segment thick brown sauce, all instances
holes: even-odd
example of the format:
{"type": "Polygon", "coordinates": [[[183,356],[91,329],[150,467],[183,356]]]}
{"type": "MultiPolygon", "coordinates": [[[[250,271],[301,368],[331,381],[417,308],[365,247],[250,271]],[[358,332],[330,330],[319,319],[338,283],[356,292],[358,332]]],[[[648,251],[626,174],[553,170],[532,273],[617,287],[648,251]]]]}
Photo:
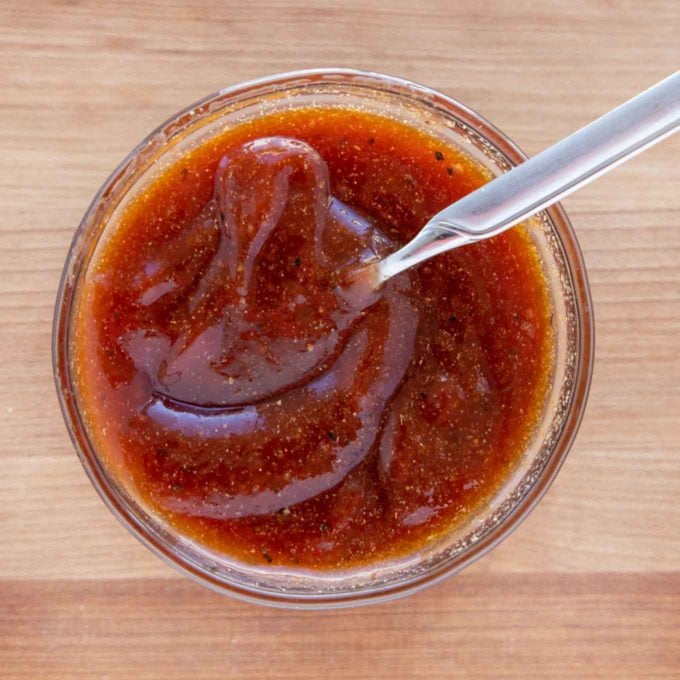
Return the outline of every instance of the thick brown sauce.
{"type": "Polygon", "coordinates": [[[323,568],[351,566],[409,552],[459,522],[497,488],[519,459],[540,413],[550,375],[552,338],[546,285],[535,250],[523,227],[439,257],[387,283],[375,304],[363,311],[348,304],[341,290],[342,273],[361,261],[388,252],[412,237],[431,215],[487,180],[483,170],[464,156],[404,123],[348,109],[307,109],[276,114],[229,130],[171,166],[126,210],[108,241],[100,248],[79,293],[74,320],[73,361],[80,404],[104,462],[119,482],[184,534],[219,551],[255,563],[323,568]]]}

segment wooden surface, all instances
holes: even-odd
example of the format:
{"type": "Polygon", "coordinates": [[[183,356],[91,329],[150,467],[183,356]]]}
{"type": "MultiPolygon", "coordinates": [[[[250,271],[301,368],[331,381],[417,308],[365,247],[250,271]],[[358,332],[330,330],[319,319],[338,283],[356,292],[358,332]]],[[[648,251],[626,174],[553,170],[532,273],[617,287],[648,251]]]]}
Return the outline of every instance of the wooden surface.
{"type": "Polygon", "coordinates": [[[587,416],[571,455],[552,489],[525,524],[498,549],[461,575],[423,593],[395,603],[327,614],[271,611],[225,599],[183,579],[134,540],[107,511],[85,477],[66,434],[53,390],[50,360],[51,315],[59,274],[74,230],[94,193],[120,159],[151,129],[179,108],[222,86],[278,71],[326,65],[372,68],[420,81],[461,99],[498,125],[531,154],[680,67],[680,6],[676,0],[418,2],[274,0],[262,3],[161,0],[106,2],[0,0],[0,432],[2,469],[0,494],[0,678],[219,678],[680,677],[680,153],[679,135],[565,201],[586,257],[596,310],[597,336],[596,366],[587,416]]]}

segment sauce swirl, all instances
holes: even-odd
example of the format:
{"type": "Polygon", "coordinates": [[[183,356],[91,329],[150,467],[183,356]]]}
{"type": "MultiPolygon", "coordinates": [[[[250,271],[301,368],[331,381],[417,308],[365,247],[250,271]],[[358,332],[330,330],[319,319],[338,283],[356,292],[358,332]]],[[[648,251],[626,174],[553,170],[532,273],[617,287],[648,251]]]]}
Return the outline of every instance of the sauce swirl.
{"type": "Polygon", "coordinates": [[[73,357],[80,398],[90,431],[114,476],[186,536],[249,562],[328,568],[370,562],[410,551],[462,519],[494,491],[516,463],[538,417],[549,377],[551,360],[550,309],[540,264],[527,233],[518,228],[491,241],[450,253],[388,282],[367,308],[351,304],[342,289],[345,274],[364,261],[385,255],[410,238],[434,212],[485,181],[484,171],[465,156],[403,123],[348,109],[312,109],[272,115],[225,133],[167,169],[126,212],[94,261],[78,299],[73,357]]]}

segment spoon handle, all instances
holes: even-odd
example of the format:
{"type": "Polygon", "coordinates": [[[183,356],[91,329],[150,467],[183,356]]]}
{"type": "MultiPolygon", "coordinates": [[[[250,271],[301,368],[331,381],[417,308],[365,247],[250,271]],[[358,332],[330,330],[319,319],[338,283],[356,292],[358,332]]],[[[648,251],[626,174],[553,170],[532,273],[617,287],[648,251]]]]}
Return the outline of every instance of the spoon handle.
{"type": "Polygon", "coordinates": [[[380,278],[384,280],[428,258],[453,248],[501,233],[566,196],[676,131],[680,128],[680,70],[664,80],[567,137],[436,214],[410,243],[383,260],[380,266],[380,278]]]}

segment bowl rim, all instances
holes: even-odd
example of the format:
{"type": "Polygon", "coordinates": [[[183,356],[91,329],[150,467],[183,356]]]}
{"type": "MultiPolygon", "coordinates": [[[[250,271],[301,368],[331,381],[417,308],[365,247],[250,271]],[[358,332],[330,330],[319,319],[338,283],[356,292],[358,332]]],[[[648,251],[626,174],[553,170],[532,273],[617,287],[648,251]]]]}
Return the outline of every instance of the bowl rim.
{"type": "Polygon", "coordinates": [[[491,529],[468,549],[431,570],[402,583],[347,592],[304,595],[258,589],[227,582],[188,562],[146,530],[143,522],[126,508],[108,479],[86,433],[72,386],[69,358],[70,319],[76,283],[82,264],[78,244],[100,202],[143,150],[161,137],[167,141],[165,131],[187,116],[217,100],[244,95],[263,86],[282,86],[305,80],[314,85],[326,81],[353,85],[352,80],[361,81],[376,90],[386,90],[399,96],[425,96],[429,105],[441,104],[445,109],[486,140],[514,166],[528,159],[514,142],[477,112],[454,98],[413,81],[368,70],[341,68],[316,68],[281,73],[246,81],[215,91],[184,108],[159,125],[128,153],[105,181],[90,203],[72,239],[56,296],[52,333],[52,362],[58,400],[72,443],[90,481],[110,511],[137,539],[165,562],[194,580],[216,591],[248,602],[293,609],[331,609],[391,600],[435,584],[475,562],[508,537],[530,513],[550,487],[566,458],[582,421],[592,377],[595,339],[593,309],[584,260],[572,226],[562,206],[558,203],[545,210],[550,217],[563,250],[573,289],[576,317],[577,358],[573,390],[562,428],[537,479],[515,506],[491,529]]]}

